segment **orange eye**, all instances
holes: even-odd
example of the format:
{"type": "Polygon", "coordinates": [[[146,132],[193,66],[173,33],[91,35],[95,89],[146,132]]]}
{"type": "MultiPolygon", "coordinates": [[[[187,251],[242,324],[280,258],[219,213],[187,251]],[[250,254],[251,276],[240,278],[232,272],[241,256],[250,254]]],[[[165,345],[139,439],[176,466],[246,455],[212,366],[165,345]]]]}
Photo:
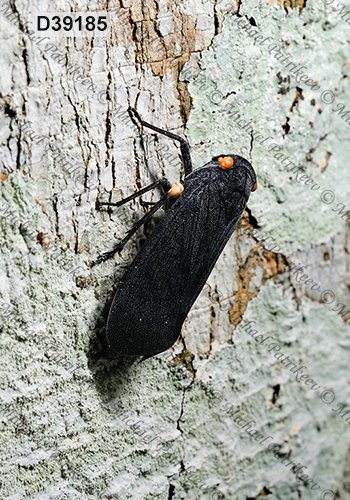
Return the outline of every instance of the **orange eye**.
{"type": "Polygon", "coordinates": [[[221,158],[218,158],[219,163],[221,164],[222,168],[227,169],[228,169],[233,165],[234,161],[231,157],[223,157],[225,158],[219,157],[221,158]]]}
{"type": "Polygon", "coordinates": [[[252,192],[256,191],[257,187],[258,187],[258,183],[256,181],[254,188],[253,187],[252,192]]]}

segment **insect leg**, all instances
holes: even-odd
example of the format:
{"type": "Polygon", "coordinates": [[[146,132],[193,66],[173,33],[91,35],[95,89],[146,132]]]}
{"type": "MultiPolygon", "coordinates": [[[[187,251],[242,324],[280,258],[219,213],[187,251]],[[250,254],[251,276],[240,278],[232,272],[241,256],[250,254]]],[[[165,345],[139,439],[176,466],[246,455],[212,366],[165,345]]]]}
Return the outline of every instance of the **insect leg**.
{"type": "Polygon", "coordinates": [[[155,202],[149,202],[141,200],[140,201],[140,205],[143,207],[148,207],[153,206],[157,203],[155,202]]]}
{"type": "Polygon", "coordinates": [[[133,108],[129,108],[143,127],[149,128],[157,132],[180,142],[180,148],[183,160],[184,168],[185,172],[185,176],[189,175],[193,171],[192,163],[190,155],[190,150],[189,145],[187,141],[181,137],[177,135],[159,128],[148,123],[142,120],[137,111],[133,108]]]}
{"type": "MultiPolygon", "coordinates": [[[[134,199],[151,190],[160,185],[166,192],[171,188],[171,184],[167,179],[163,178],[163,179],[158,180],[142,189],[138,191],[126,198],[116,203],[106,202],[101,202],[97,201],[97,207],[104,205],[110,206],[114,206],[118,207],[134,199]]],[[[144,202],[142,203],[146,203],[148,202],[144,202]]]]}
{"type": "Polygon", "coordinates": [[[125,245],[135,233],[149,218],[153,216],[155,212],[163,206],[173,195],[169,192],[164,195],[146,215],[143,216],[127,234],[125,238],[118,243],[112,250],[101,255],[92,263],[92,266],[96,265],[109,259],[113,257],[115,253],[119,252],[123,249],[125,245]]]}

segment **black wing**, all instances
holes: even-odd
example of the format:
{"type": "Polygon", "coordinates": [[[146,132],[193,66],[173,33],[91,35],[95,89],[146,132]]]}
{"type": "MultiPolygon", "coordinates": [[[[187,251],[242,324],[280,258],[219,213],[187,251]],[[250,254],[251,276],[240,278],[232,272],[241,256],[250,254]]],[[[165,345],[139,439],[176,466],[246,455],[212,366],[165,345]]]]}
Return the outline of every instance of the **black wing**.
{"type": "Polygon", "coordinates": [[[173,205],[148,239],[126,273],[112,303],[107,325],[107,340],[112,350],[125,355],[153,355],[164,351],[173,345],[180,333],[183,322],[205,283],[210,273],[239,220],[246,205],[246,199],[241,192],[228,192],[225,185],[207,175],[206,182],[188,186],[180,197],[173,205]]]}

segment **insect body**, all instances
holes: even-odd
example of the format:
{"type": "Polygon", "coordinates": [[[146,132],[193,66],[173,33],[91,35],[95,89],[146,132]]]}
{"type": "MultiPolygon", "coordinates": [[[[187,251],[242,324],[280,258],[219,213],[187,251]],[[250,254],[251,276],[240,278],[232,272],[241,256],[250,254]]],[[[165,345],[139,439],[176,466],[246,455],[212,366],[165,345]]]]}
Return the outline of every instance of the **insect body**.
{"type": "Polygon", "coordinates": [[[118,206],[140,195],[158,185],[162,185],[166,193],[115,248],[97,259],[97,263],[105,260],[121,249],[136,230],[163,205],[169,200],[175,200],[164,217],[147,240],[125,274],[115,295],[109,314],[107,325],[107,340],[110,347],[117,353],[124,355],[142,355],[148,357],[164,351],[173,345],[179,336],[182,325],[190,309],[198,296],[215,264],[239,221],[250,194],[257,186],[255,171],[248,161],[238,155],[228,154],[215,157],[205,165],[193,171],[187,142],[183,138],[157,128],[141,120],[137,112],[132,111],[142,125],[180,141],[185,170],[183,185],[177,183],[172,185],[165,179],[156,182],[116,204],[106,203],[118,206]]]}

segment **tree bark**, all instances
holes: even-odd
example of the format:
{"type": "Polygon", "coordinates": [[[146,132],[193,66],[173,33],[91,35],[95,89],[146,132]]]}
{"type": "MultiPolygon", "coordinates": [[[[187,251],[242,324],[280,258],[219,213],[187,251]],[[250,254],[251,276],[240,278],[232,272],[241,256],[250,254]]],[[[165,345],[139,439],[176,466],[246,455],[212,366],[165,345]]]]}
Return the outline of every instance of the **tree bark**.
{"type": "MultiPolygon", "coordinates": [[[[324,500],[350,498],[349,469],[349,329],[350,299],[348,199],[350,194],[348,101],[347,22],[337,4],[302,2],[255,4],[224,1],[155,2],[151,0],[85,4],[65,3],[61,10],[110,11],[113,29],[109,38],[41,38],[32,32],[33,4],[16,1],[1,5],[0,131],[1,135],[0,245],[1,403],[1,498],[138,499],[251,499],[256,498],[324,500]],[[116,359],[105,344],[105,325],[111,301],[122,275],[164,212],[154,217],[113,260],[91,268],[97,256],[113,247],[147,210],[138,200],[117,209],[96,209],[96,201],[116,201],[160,178],[179,183],[184,174],[178,144],[138,126],[131,119],[126,109],[134,105],[144,120],[189,139],[195,169],[216,155],[233,153],[247,158],[256,170],[259,187],[251,197],[243,217],[186,320],[179,340],[169,351],[138,364],[138,360],[116,359]]],[[[143,197],[144,201],[157,201],[161,192],[155,191],[143,197]]]]}

